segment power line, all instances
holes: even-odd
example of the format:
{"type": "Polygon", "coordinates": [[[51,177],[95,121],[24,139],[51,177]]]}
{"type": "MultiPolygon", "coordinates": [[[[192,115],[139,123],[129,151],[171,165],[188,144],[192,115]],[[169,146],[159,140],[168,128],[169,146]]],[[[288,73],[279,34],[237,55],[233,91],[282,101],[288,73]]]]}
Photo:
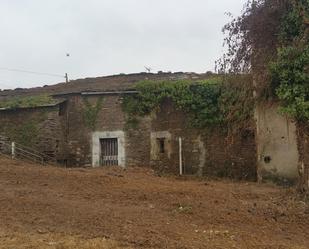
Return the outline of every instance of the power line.
{"type": "Polygon", "coordinates": [[[46,73],[40,72],[30,71],[18,69],[14,69],[2,67],[0,67],[0,70],[6,71],[10,71],[24,73],[32,74],[41,75],[45,75],[53,77],[58,77],[65,78],[67,77],[59,74],[56,74],[46,73]]]}

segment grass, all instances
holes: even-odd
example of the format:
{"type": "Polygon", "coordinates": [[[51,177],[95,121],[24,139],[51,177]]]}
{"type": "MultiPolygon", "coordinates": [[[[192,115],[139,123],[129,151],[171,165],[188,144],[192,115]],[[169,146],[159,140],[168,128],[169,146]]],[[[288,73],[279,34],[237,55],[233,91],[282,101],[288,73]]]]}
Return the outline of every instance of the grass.
{"type": "Polygon", "coordinates": [[[50,96],[46,95],[39,95],[37,96],[18,97],[14,97],[7,100],[0,101],[0,108],[14,109],[19,108],[24,108],[35,107],[52,104],[55,104],[55,100],[50,96]]]}

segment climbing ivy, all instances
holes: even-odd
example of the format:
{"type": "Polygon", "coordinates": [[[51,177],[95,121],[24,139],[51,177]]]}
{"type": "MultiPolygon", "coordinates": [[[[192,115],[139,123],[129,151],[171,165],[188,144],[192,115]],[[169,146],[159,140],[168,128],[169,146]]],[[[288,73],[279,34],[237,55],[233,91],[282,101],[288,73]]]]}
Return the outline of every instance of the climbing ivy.
{"type": "Polygon", "coordinates": [[[303,48],[296,48],[291,46],[280,49],[279,52],[277,61],[271,65],[272,79],[272,84],[274,88],[275,86],[275,91],[280,100],[282,104],[281,111],[297,119],[302,120],[309,120],[309,74],[308,70],[309,62],[309,45],[303,48]]]}
{"type": "Polygon", "coordinates": [[[1,132],[11,139],[11,141],[30,147],[35,147],[38,140],[39,132],[39,125],[37,121],[33,120],[29,121],[23,123],[14,125],[14,126],[10,125],[6,125],[2,127],[1,128],[1,132]]]}
{"type": "Polygon", "coordinates": [[[270,99],[276,99],[280,101],[282,112],[296,119],[309,120],[309,111],[308,105],[309,97],[308,80],[309,68],[308,57],[309,31],[309,0],[247,0],[243,12],[239,17],[233,18],[231,22],[224,26],[223,30],[227,35],[225,39],[225,43],[227,47],[227,51],[217,63],[219,71],[238,73],[241,72],[251,72],[255,75],[254,90],[258,101],[266,101],[270,99]]]}
{"type": "Polygon", "coordinates": [[[293,41],[295,37],[299,37],[304,31],[305,28],[303,24],[301,15],[299,13],[298,9],[290,5],[289,7],[289,11],[283,15],[281,24],[279,28],[279,42],[282,44],[287,44],[293,41]]]}
{"type": "Polygon", "coordinates": [[[308,18],[309,14],[309,1],[300,0],[296,3],[290,4],[287,12],[283,17],[279,35],[280,39],[279,47],[276,60],[270,64],[271,80],[271,85],[273,90],[281,102],[281,111],[289,116],[298,120],[309,120],[309,30],[308,28],[309,22],[308,18]]]}
{"type": "Polygon", "coordinates": [[[215,77],[207,80],[199,81],[180,80],[176,81],[145,81],[139,82],[136,86],[138,94],[124,97],[123,104],[123,110],[128,114],[129,118],[147,115],[154,111],[158,111],[163,101],[167,99],[172,101],[176,109],[183,111],[188,116],[190,125],[197,128],[202,128],[218,126],[226,126],[228,122],[235,121],[242,121],[248,118],[253,112],[253,105],[249,105],[243,106],[245,102],[244,99],[252,98],[250,93],[231,85],[225,84],[226,80],[222,77],[215,77]]]}
{"type": "Polygon", "coordinates": [[[83,108],[83,117],[85,124],[89,129],[94,130],[95,130],[96,126],[97,119],[100,111],[102,108],[103,102],[103,98],[101,97],[99,98],[98,98],[95,104],[91,104],[87,98],[83,98],[84,107],[83,108]]]}
{"type": "Polygon", "coordinates": [[[0,126],[0,133],[2,133],[6,136],[10,138],[10,140],[20,144],[28,147],[40,149],[41,148],[37,148],[39,141],[43,138],[39,136],[42,135],[42,127],[44,127],[44,122],[48,119],[49,111],[46,109],[42,109],[37,113],[31,113],[23,115],[21,120],[15,120],[13,126],[9,119],[5,122],[1,128],[0,126]]]}
{"type": "Polygon", "coordinates": [[[34,122],[30,122],[21,127],[21,128],[19,131],[20,142],[23,144],[27,145],[33,145],[37,142],[38,138],[39,130],[38,125],[34,122]]]}
{"type": "Polygon", "coordinates": [[[226,76],[225,80],[221,85],[221,94],[219,103],[220,105],[220,110],[224,118],[225,124],[228,129],[233,132],[237,132],[240,128],[251,128],[254,113],[254,109],[255,103],[251,86],[252,79],[252,75],[246,75],[232,75],[226,76]]]}

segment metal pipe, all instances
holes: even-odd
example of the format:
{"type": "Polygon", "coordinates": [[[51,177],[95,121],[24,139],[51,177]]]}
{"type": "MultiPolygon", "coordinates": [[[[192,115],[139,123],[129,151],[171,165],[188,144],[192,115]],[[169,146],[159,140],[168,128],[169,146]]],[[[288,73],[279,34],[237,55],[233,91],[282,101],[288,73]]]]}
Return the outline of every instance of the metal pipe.
{"type": "Polygon", "coordinates": [[[12,159],[15,159],[15,142],[12,142],[11,147],[11,151],[12,159]]]}
{"type": "Polygon", "coordinates": [[[183,175],[183,170],[182,155],[182,139],[183,138],[179,137],[179,174],[182,175],[183,175]]]}

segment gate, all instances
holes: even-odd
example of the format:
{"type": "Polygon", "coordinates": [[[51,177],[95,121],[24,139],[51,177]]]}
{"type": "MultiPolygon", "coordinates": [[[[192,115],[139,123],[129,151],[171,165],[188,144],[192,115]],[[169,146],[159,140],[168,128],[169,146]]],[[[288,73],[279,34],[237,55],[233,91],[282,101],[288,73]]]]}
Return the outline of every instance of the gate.
{"type": "Polygon", "coordinates": [[[113,166],[118,165],[118,139],[116,138],[108,138],[104,139],[100,139],[101,149],[101,166],[113,166]]]}

